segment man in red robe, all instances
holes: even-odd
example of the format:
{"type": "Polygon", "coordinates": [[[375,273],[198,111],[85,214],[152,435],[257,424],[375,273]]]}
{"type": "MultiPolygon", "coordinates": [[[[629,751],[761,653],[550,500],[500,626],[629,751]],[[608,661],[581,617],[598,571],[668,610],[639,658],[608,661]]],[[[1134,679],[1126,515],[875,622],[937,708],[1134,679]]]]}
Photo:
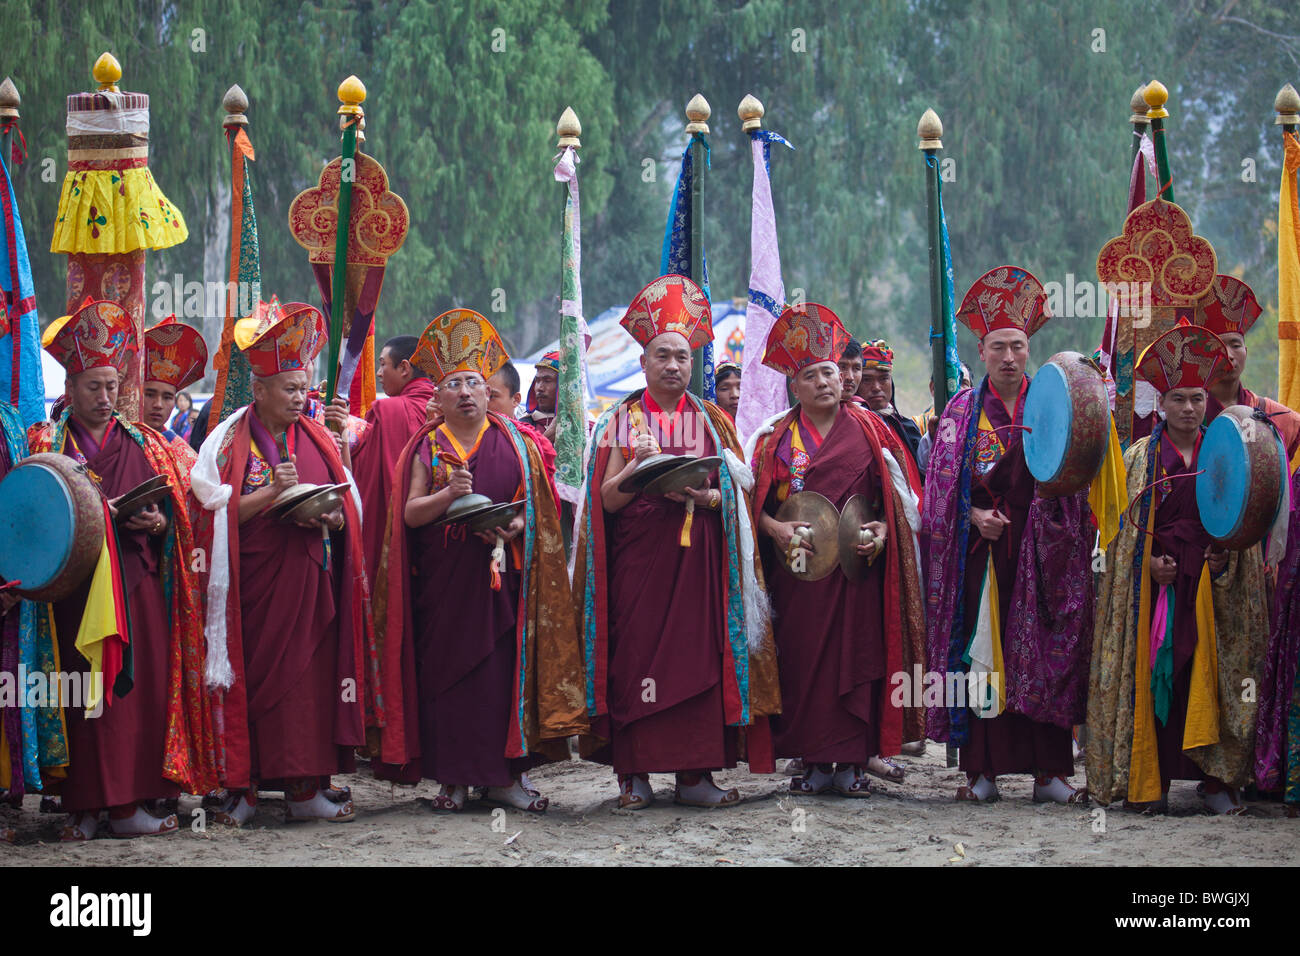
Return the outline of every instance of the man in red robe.
{"type": "Polygon", "coordinates": [[[558,382],[560,371],[560,355],[558,350],[546,353],[535,365],[534,378],[530,386],[523,419],[536,427],[549,440],[554,442],[557,417],[558,389],[558,382]]]}
{"type": "Polygon", "coordinates": [[[1026,463],[1020,426],[1030,379],[1025,373],[1031,336],[1051,317],[1042,285],[1024,269],[1003,265],[978,279],[964,297],[956,318],[980,337],[979,353],[988,373],[975,389],[958,391],[941,417],[926,478],[922,532],[929,537],[926,574],[929,671],[944,677],[945,701],[928,709],[928,737],[960,745],[960,767],[968,776],[956,799],[988,803],[998,799],[997,776],[1012,773],[1034,773],[1033,800],[1075,804],[1087,801],[1086,791],[1068,784],[1074,768],[1071,725],[1081,723],[1086,697],[1093,602],[1089,560],[1094,534],[1083,498],[1042,498],[1026,463]]]}
{"type": "Polygon", "coordinates": [[[587,706],[595,735],[610,743],[590,756],[612,765],[619,779],[621,808],[642,809],[653,801],[650,772],[677,772],[676,802],[692,806],[721,807],[739,803],[739,791],[716,787],[710,772],[746,758],[740,747],[743,728],[751,769],[771,772],[772,761],[766,717],[780,710],[774,656],[744,489],[753,486],[729,417],[715,405],[687,394],[693,350],[712,338],[709,303],[691,280],[673,275],[657,278],[634,299],[621,323],[642,346],[647,389],[629,395],[604,414],[596,427],[573,577],[587,659],[587,706]],[[643,462],[658,454],[726,457],[712,476],[681,492],[653,494],[625,484],[643,462]]]}
{"type": "Polygon", "coordinates": [[[503,344],[486,317],[458,308],[436,318],[422,336],[411,360],[438,381],[442,413],[417,432],[399,457],[387,552],[376,606],[385,609],[380,624],[384,700],[390,713],[399,714],[379,737],[377,776],[401,780],[436,779],[442,786],[433,803],[436,810],[461,811],[473,786],[485,786],[487,800],[533,812],[545,812],[549,802],[529,782],[526,771],[540,759],[568,759],[568,736],[587,732],[582,697],[582,661],[574,625],[557,506],[536,442],[511,419],[488,411],[488,379],[507,360],[503,344]],[[475,532],[454,518],[453,504],[471,494],[519,506],[495,525],[475,532]]]}
{"type": "Polygon", "coordinates": [[[1221,367],[1214,380],[1210,383],[1206,406],[1205,425],[1210,424],[1225,407],[1236,404],[1245,405],[1263,411],[1277,428],[1283,439],[1289,461],[1296,463],[1300,448],[1300,414],[1273,400],[1253,393],[1241,384],[1249,352],[1244,338],[1262,311],[1253,292],[1247,284],[1232,276],[1216,275],[1210,292],[1193,313],[1193,323],[1214,332],[1224,344],[1230,361],[1221,367]]]}
{"type": "Polygon", "coordinates": [[[116,503],[124,493],[158,474],[168,478],[169,496],[117,522],[104,544],[99,566],[108,571],[93,574],[72,595],[51,605],[62,670],[99,673],[105,700],[99,715],[82,700],[66,707],[69,766],[61,787],[63,804],[71,816],[61,839],[78,842],[94,837],[101,809],[108,809],[110,830],[120,836],[166,834],[178,829],[175,814],[158,820],[141,806],[146,801],[176,797],[181,790],[204,793],[216,786],[214,722],[200,680],[202,647],[197,582],[189,564],[194,546],[180,467],[168,447],[154,431],[127,423],[115,410],[120,377],[129,355],[138,348],[129,316],[115,302],[87,301],[78,311],[51,324],[42,337],[44,346],[67,369],[67,407],[33,451],[62,453],[82,464],[107,498],[106,519],[116,518],[116,503]],[[116,626],[89,608],[113,607],[116,626]],[[93,595],[110,595],[106,602],[89,603],[93,595]],[[129,634],[121,633],[121,623],[129,621],[129,634]]]}
{"type": "Polygon", "coordinates": [[[196,328],[178,322],[173,314],[145,332],[144,384],[141,403],[141,422],[162,435],[175,455],[185,476],[187,491],[189,474],[198,455],[186,440],[168,426],[175,408],[177,392],[204,378],[208,354],[202,335],[196,328]]]}
{"type": "MultiPolygon", "coordinates": [[[[389,340],[381,349],[379,361],[380,384],[388,400],[375,401],[366,415],[366,427],[354,447],[342,446],[344,464],[351,470],[361,495],[362,531],[367,578],[373,592],[377,579],[396,467],[401,450],[426,421],[426,407],[436,388],[425,373],[411,364],[410,359],[418,341],[414,336],[400,336],[389,340]]],[[[325,411],[326,422],[336,431],[343,433],[349,418],[349,402],[347,396],[339,396],[325,411]]]]}
{"type": "MultiPolygon", "coordinates": [[[[798,404],[758,439],[752,465],[756,476],[755,519],[772,600],[783,712],[772,719],[775,756],[801,759],[803,770],[791,783],[792,792],[815,794],[831,790],[850,798],[870,795],[866,774],[902,779],[880,755],[897,753],[903,740],[922,737],[923,711],[892,706],[886,683],[895,674],[909,674],[924,658],[924,626],[915,536],[907,514],[916,515],[916,499],[889,443],[887,427],[865,408],[851,401],[841,404],[842,365],[836,366],[849,339],[837,316],[825,306],[811,303],[785,309],[769,334],[763,363],[789,376],[798,404]],[[800,542],[796,536],[807,523],[777,520],[777,511],[792,494],[820,493],[839,511],[853,496],[863,496],[876,518],[860,526],[869,540],[857,544],[857,555],[871,559],[863,579],[851,579],[839,567],[818,581],[802,581],[785,570],[800,542]]],[[[833,538],[813,541],[810,550],[837,547],[833,538]]]]}
{"type": "Polygon", "coordinates": [[[352,801],[329,799],[328,777],[353,768],[353,749],[365,743],[364,719],[380,720],[372,682],[374,651],[363,563],[359,508],[332,433],[304,413],[308,390],[307,366],[326,343],[326,320],[317,308],[296,302],[280,306],[275,298],[235,324],[234,341],[250,359],[255,401],[223,421],[206,438],[192,474],[193,493],[208,513],[203,539],[209,558],[207,626],[209,686],[219,690],[224,723],[223,782],[230,794],[217,819],[239,826],[254,816],[257,782],[281,781],[288,800],[288,820],[351,820],[352,801]],[[300,483],[344,485],[341,505],[322,515],[295,519],[271,507],[300,483]]]}

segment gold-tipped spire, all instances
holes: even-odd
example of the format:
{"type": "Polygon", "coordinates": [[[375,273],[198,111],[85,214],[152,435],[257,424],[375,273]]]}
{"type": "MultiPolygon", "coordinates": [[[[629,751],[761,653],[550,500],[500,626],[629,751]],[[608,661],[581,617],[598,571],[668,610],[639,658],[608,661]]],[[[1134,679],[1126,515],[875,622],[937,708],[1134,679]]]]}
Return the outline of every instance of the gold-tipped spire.
{"type": "Polygon", "coordinates": [[[685,112],[689,121],[684,130],[689,134],[699,133],[708,134],[710,130],[707,121],[711,114],[711,108],[707,101],[702,94],[696,93],[686,105],[685,112]]]}
{"type": "Polygon", "coordinates": [[[1166,118],[1170,115],[1164,107],[1169,95],[1166,87],[1159,80],[1153,80],[1148,83],[1143,92],[1143,98],[1148,107],[1147,114],[1148,119],[1161,119],[1166,118]]]}
{"type": "Polygon", "coordinates": [[[1144,95],[1147,84],[1140,84],[1135,90],[1130,101],[1131,114],[1129,120],[1133,125],[1148,124],[1148,107],[1144,95]]]}
{"type": "Polygon", "coordinates": [[[118,60],[110,53],[106,51],[96,60],[92,68],[92,75],[95,81],[100,84],[100,92],[120,92],[116,84],[122,77],[122,69],[118,60]]]}
{"type": "Polygon", "coordinates": [[[355,75],[350,75],[339,84],[337,95],[342,105],[338,109],[338,114],[357,115],[364,115],[364,111],[360,104],[364,102],[367,94],[364,83],[355,75]]]}
{"type": "Polygon", "coordinates": [[[742,122],[742,128],[744,132],[750,132],[762,128],[762,118],[765,112],[763,104],[752,94],[747,93],[738,105],[737,113],[742,122]]]}
{"type": "Polygon", "coordinates": [[[21,103],[21,98],[15,85],[10,77],[6,77],[0,85],[0,118],[15,119],[19,118],[19,107],[21,103]]]}
{"type": "Polygon", "coordinates": [[[1275,99],[1274,108],[1277,114],[1274,125],[1281,125],[1293,128],[1300,124],[1300,94],[1292,84],[1287,83],[1279,91],[1275,99]]]}
{"type": "Polygon", "coordinates": [[[222,106],[227,111],[223,123],[223,127],[240,126],[245,126],[249,123],[245,114],[250,104],[245,93],[239,85],[235,84],[230,87],[222,99],[222,106]]]}
{"type": "Polygon", "coordinates": [[[922,150],[943,148],[941,139],[943,131],[943,127],[940,118],[933,109],[927,108],[918,122],[917,133],[920,140],[918,148],[922,150]]]}
{"type": "Polygon", "coordinates": [[[566,107],[556,125],[556,133],[558,137],[557,147],[562,148],[570,146],[577,148],[581,147],[580,138],[582,130],[581,124],[576,114],[571,107],[566,107]]]}

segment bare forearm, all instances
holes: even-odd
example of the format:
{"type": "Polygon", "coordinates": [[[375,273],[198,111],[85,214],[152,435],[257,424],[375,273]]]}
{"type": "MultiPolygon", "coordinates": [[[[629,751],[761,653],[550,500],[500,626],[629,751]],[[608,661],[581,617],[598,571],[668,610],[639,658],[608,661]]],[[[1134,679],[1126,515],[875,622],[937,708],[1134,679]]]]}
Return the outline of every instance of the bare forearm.
{"type": "Polygon", "coordinates": [[[243,524],[261,512],[273,502],[278,492],[274,486],[267,486],[254,492],[241,496],[239,506],[239,525],[243,524]]]}
{"type": "Polygon", "coordinates": [[[450,488],[443,488],[437,492],[408,499],[405,506],[404,519],[407,526],[414,528],[426,525],[442,517],[454,500],[450,488]]]}

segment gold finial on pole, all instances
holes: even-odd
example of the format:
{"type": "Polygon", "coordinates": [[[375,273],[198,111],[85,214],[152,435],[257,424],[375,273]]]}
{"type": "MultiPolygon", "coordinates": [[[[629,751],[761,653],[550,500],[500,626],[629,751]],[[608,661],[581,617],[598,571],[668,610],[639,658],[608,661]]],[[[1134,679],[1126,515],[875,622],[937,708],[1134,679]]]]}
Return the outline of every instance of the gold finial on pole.
{"type": "Polygon", "coordinates": [[[922,150],[943,148],[941,138],[944,130],[940,119],[933,109],[927,108],[918,123],[917,132],[920,141],[917,147],[922,150]]]}
{"type": "Polygon", "coordinates": [[[1141,84],[1135,90],[1130,101],[1131,114],[1129,120],[1133,125],[1148,124],[1148,107],[1144,95],[1147,84],[1141,84]]]}
{"type": "Polygon", "coordinates": [[[340,131],[348,125],[350,117],[356,117],[358,147],[364,142],[365,117],[364,110],[360,104],[366,99],[367,93],[364,83],[355,75],[350,75],[338,86],[337,95],[341,103],[337,112],[340,116],[339,125],[340,131]]]}
{"type": "Polygon", "coordinates": [[[566,107],[557,123],[556,130],[558,138],[557,147],[562,149],[569,146],[581,148],[580,138],[582,130],[581,124],[576,114],[571,107],[566,107]]]}
{"type": "Polygon", "coordinates": [[[95,62],[92,68],[92,75],[96,82],[100,84],[100,92],[120,92],[115,83],[122,78],[122,69],[118,60],[110,52],[103,52],[95,62]]]}
{"type": "Polygon", "coordinates": [[[684,131],[689,134],[699,133],[708,134],[710,130],[707,121],[711,114],[711,108],[707,101],[702,94],[696,93],[686,105],[685,112],[689,121],[684,131]]]}
{"type": "Polygon", "coordinates": [[[19,118],[19,107],[21,103],[21,97],[15,85],[10,77],[6,77],[0,85],[0,118],[15,119],[19,118]]]}
{"type": "Polygon", "coordinates": [[[1168,90],[1159,80],[1151,80],[1143,91],[1143,98],[1148,107],[1147,114],[1147,119],[1161,119],[1166,118],[1170,115],[1164,106],[1168,98],[1168,90]]]}
{"type": "Polygon", "coordinates": [[[231,86],[224,96],[222,102],[222,106],[226,111],[226,115],[223,121],[223,126],[228,128],[234,126],[245,126],[249,123],[245,114],[250,104],[245,93],[239,85],[235,84],[231,86]]]}
{"type": "Polygon", "coordinates": [[[1274,108],[1277,114],[1274,125],[1280,125],[1294,128],[1300,124],[1300,94],[1292,84],[1288,83],[1280,89],[1275,99],[1274,108]]]}
{"type": "Polygon", "coordinates": [[[742,122],[742,128],[744,132],[750,132],[762,128],[762,118],[765,112],[763,104],[752,94],[747,93],[738,106],[737,113],[742,122]]]}

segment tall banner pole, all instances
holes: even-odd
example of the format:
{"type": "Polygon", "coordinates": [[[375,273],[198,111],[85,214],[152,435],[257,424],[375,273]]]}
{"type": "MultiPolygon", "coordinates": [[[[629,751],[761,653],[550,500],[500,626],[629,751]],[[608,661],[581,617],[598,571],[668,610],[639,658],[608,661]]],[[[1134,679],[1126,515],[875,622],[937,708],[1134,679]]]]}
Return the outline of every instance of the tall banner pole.
{"type": "MultiPolygon", "coordinates": [[[[145,311],[145,257],[147,250],[163,250],[187,240],[188,230],[181,214],[160,190],[148,168],[148,144],[151,133],[148,95],[121,91],[117,85],[123,70],[112,54],[104,52],[95,63],[91,72],[99,86],[97,91],[71,94],[67,98],[68,169],[60,195],[50,252],[67,254],[66,311],[72,314],[86,297],[114,301],[130,315],[136,341],[143,344],[145,311]]],[[[143,379],[143,347],[129,357],[116,408],[130,421],[139,421],[143,379]]]]}
{"type": "Polygon", "coordinates": [[[231,218],[229,268],[224,318],[220,342],[213,362],[217,375],[209,417],[209,429],[252,401],[251,380],[251,365],[242,351],[234,346],[233,333],[235,323],[253,312],[260,298],[260,249],[249,164],[256,159],[248,133],[248,99],[240,86],[233,84],[224,96],[222,103],[225,114],[222,125],[228,141],[231,163],[231,218]]]}
{"type": "MultiPolygon", "coordinates": [[[[702,94],[697,93],[687,104],[686,113],[688,120],[686,131],[691,138],[690,149],[693,170],[690,192],[690,278],[709,295],[703,240],[702,184],[707,163],[707,142],[705,138],[710,131],[707,121],[712,110],[702,94]]],[[[697,397],[712,393],[712,344],[707,343],[693,355],[690,389],[697,397]]]]}
{"type": "Polygon", "coordinates": [[[934,393],[934,409],[936,416],[941,414],[951,396],[949,389],[947,369],[945,317],[943,304],[946,268],[943,244],[940,204],[940,177],[937,153],[942,147],[942,123],[933,109],[927,109],[918,123],[919,148],[924,154],[926,166],[926,192],[930,285],[931,320],[930,324],[931,370],[934,393]]]}
{"type": "Polygon", "coordinates": [[[1132,147],[1129,168],[1135,162],[1140,151],[1143,136],[1147,134],[1150,123],[1147,113],[1148,109],[1144,96],[1145,89],[1147,84],[1141,84],[1135,90],[1130,100],[1130,114],[1129,121],[1132,126],[1132,147]]]}
{"type": "Polygon", "coordinates": [[[11,79],[7,78],[0,85],[0,221],[0,353],[0,399],[16,407],[21,422],[28,427],[45,417],[45,387],[43,378],[39,323],[29,253],[11,176],[12,168],[23,161],[25,143],[18,127],[21,98],[11,79]],[[16,135],[20,146],[13,144],[16,135]]]}
{"type": "MultiPolygon", "coordinates": [[[[566,184],[562,238],[560,326],[559,344],[560,362],[556,411],[556,462],[555,477],[558,494],[569,509],[579,503],[586,469],[587,420],[586,413],[587,382],[586,375],[586,349],[590,339],[583,313],[581,278],[581,221],[577,170],[581,125],[573,109],[566,107],[556,126],[559,153],[554,171],[555,180],[566,184]]],[[[569,522],[564,521],[566,538],[572,532],[569,522]]]]}
{"type": "Polygon", "coordinates": [[[781,135],[762,128],[764,105],[751,94],[746,94],[736,109],[744,132],[749,137],[753,171],[751,202],[751,265],[746,313],[741,396],[736,415],[736,424],[743,441],[769,418],[789,407],[785,375],[763,365],[764,349],[770,331],[783,309],[785,299],[770,176],[771,143],[775,142],[794,148],[781,135]]]}
{"type": "Polygon", "coordinates": [[[1147,116],[1151,124],[1151,132],[1155,149],[1159,180],[1158,189],[1159,197],[1173,203],[1175,199],[1168,155],[1164,124],[1164,119],[1170,116],[1165,107],[1168,97],[1168,90],[1160,81],[1152,80],[1145,87],[1143,97],[1148,107],[1147,116]]]}
{"type": "Polygon", "coordinates": [[[374,342],[375,318],[387,261],[402,246],[409,227],[409,212],[403,200],[389,189],[388,175],[382,165],[363,151],[365,120],[361,104],[367,96],[363,82],[351,75],[338,88],[342,154],[322,169],[316,186],[301,192],[290,205],[289,226],[296,241],[307,250],[326,314],[330,316],[330,335],[326,374],[326,402],[341,395],[347,397],[352,416],[363,417],[376,396],[374,342]]]}
{"type": "Polygon", "coordinates": [[[1297,178],[1300,165],[1300,94],[1289,82],[1278,92],[1274,106],[1276,114],[1275,125],[1281,126],[1284,166],[1279,197],[1278,227],[1278,299],[1279,401],[1293,409],[1300,409],[1300,211],[1297,178]]]}

